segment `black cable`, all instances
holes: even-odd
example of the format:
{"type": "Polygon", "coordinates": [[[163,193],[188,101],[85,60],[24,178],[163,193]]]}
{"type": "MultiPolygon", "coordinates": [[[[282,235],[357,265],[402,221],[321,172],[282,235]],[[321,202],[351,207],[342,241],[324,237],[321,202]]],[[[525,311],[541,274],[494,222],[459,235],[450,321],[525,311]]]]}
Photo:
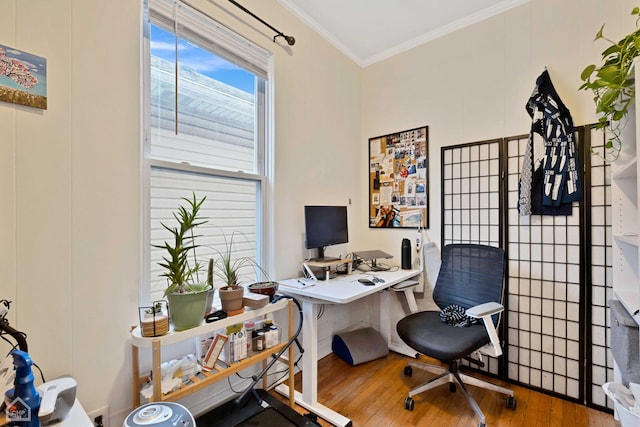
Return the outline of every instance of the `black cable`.
{"type": "MultiPolygon", "coordinates": [[[[6,320],[6,315],[10,306],[11,301],[5,299],[1,299],[0,304],[5,306],[7,310],[0,318],[0,337],[10,345],[12,349],[7,353],[7,357],[17,348],[28,354],[27,335],[23,332],[19,331],[10,326],[7,318],[6,320]],[[15,342],[15,344],[5,337],[5,335],[11,336],[15,342]]],[[[39,371],[42,382],[46,382],[42,369],[34,362],[32,360],[32,365],[39,371]]]]}
{"type": "MultiPolygon", "coordinates": [[[[271,375],[282,374],[278,379],[274,381],[274,384],[278,384],[282,379],[286,377],[286,376],[289,371],[288,367],[284,369],[281,369],[283,370],[273,372],[267,375],[271,375]]],[[[298,363],[302,358],[302,354],[299,354],[297,359],[294,363],[294,367],[298,367],[299,369],[298,363]]],[[[291,376],[294,373],[290,373],[291,376]]]]}
{"type": "Polygon", "coordinates": [[[254,389],[255,386],[274,364],[294,342],[298,347],[300,353],[304,353],[304,350],[298,339],[299,334],[301,333],[303,322],[303,314],[301,305],[294,297],[282,295],[276,295],[272,302],[274,303],[284,298],[292,300],[298,308],[299,316],[299,322],[298,327],[293,336],[289,339],[284,347],[276,354],[272,355],[272,359],[263,369],[259,374],[252,377],[253,379],[252,384],[246,388],[244,392],[234,400],[235,405],[240,406],[249,393],[253,394],[259,404],[263,401],[257,394],[254,389]]]}
{"type": "MultiPolygon", "coordinates": [[[[273,384],[279,383],[286,375],[289,371],[288,367],[287,367],[277,371],[267,373],[267,376],[271,376],[279,374],[283,374],[282,376],[273,382],[273,384]]],[[[302,352],[294,362],[294,367],[299,368],[298,364],[302,358],[302,352]]],[[[243,380],[253,379],[253,376],[249,377],[245,377],[236,372],[236,376],[243,380]]],[[[237,394],[242,392],[234,390],[230,382],[230,377],[228,377],[229,386],[232,391],[237,394]]]]}
{"type": "Polygon", "coordinates": [[[28,347],[26,339],[26,335],[22,332],[18,331],[10,326],[8,321],[3,317],[0,321],[0,334],[5,335],[10,335],[16,342],[19,349],[23,351],[28,353],[28,347]]]}
{"type": "Polygon", "coordinates": [[[0,338],[1,338],[5,341],[11,346],[11,350],[5,355],[8,356],[9,356],[13,350],[15,350],[18,346],[17,344],[12,342],[8,339],[6,337],[5,338],[3,333],[0,333],[0,338]]]}
{"type": "MultiPolygon", "coordinates": [[[[229,386],[229,388],[233,393],[238,394],[243,392],[245,390],[235,390],[231,382],[231,376],[228,376],[227,379],[229,386]]],[[[243,380],[247,380],[252,378],[249,377],[243,377],[239,375],[238,376],[238,373],[235,374],[243,380]]]]}

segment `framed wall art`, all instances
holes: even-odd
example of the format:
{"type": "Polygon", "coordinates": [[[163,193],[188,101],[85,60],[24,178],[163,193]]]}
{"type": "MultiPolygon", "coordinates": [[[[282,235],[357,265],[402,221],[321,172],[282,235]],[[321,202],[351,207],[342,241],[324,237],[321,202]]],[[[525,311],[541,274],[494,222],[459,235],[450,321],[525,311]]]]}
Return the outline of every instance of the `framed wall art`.
{"type": "Polygon", "coordinates": [[[422,127],[369,139],[369,228],[376,228],[390,227],[395,228],[428,228],[429,208],[428,190],[429,186],[428,149],[428,126],[422,127]]]}
{"type": "Polygon", "coordinates": [[[0,101],[18,104],[43,109],[47,109],[47,62],[45,58],[14,48],[0,44],[0,101]]]}

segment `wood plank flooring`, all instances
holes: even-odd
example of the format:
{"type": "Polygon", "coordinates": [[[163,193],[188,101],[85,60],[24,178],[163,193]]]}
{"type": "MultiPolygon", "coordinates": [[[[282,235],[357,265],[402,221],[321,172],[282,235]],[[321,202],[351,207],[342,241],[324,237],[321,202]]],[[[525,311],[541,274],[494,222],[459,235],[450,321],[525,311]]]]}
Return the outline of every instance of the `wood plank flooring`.
{"type": "MultiPolygon", "coordinates": [[[[450,393],[446,385],[428,391],[414,397],[415,406],[413,411],[404,410],[404,401],[410,388],[427,381],[435,375],[415,368],[411,377],[404,376],[403,369],[410,358],[391,352],[387,357],[352,367],[332,353],[318,362],[318,401],[352,420],[353,427],[369,427],[392,426],[398,427],[423,426],[446,426],[469,427],[478,425],[478,419],[460,392],[450,393]]],[[[505,397],[497,393],[469,386],[470,392],[486,416],[486,423],[488,427],[521,426],[534,427],[577,426],[618,427],[620,422],[615,421],[613,415],[514,385],[490,379],[490,381],[514,390],[517,406],[515,410],[507,409],[505,397]]],[[[295,381],[297,390],[301,390],[301,374],[296,374],[295,381]]],[[[434,364],[440,363],[423,356],[422,361],[434,364]]],[[[330,426],[329,422],[319,419],[321,426],[330,426]]],[[[307,413],[304,408],[297,407],[298,412],[307,413]]]]}

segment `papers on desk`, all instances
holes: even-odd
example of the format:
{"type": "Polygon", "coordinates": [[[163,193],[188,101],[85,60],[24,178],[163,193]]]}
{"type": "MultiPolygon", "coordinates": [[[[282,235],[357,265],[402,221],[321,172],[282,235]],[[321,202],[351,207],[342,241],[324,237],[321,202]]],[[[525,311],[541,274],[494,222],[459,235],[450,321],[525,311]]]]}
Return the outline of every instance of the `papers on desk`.
{"type": "Polygon", "coordinates": [[[315,285],[316,283],[315,279],[301,278],[291,279],[282,280],[278,281],[279,284],[288,287],[300,289],[304,289],[315,285]]]}

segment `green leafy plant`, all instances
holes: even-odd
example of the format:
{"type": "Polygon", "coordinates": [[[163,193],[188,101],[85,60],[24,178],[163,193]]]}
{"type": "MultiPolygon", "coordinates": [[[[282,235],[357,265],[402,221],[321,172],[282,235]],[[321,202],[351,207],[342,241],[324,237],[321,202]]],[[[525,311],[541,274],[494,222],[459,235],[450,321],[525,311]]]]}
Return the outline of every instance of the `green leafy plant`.
{"type": "Polygon", "coordinates": [[[160,224],[173,235],[173,242],[166,241],[161,245],[151,245],[155,248],[166,249],[167,255],[163,257],[163,262],[157,263],[166,270],[160,275],[167,278],[167,287],[164,293],[165,297],[172,293],[182,293],[206,290],[209,284],[200,282],[198,274],[201,268],[197,260],[196,251],[198,247],[195,240],[201,235],[195,235],[193,230],[209,221],[200,216],[200,209],[206,197],[198,200],[194,192],[192,198],[181,198],[186,202],[185,206],[181,205],[173,215],[179,225],[171,227],[163,223],[160,224]]]}
{"type": "Polygon", "coordinates": [[[240,286],[241,272],[244,269],[250,269],[255,273],[266,274],[254,259],[250,257],[234,257],[234,240],[236,233],[235,231],[229,239],[223,234],[225,244],[223,250],[214,249],[218,256],[215,265],[215,275],[223,281],[225,287],[236,288],[240,286]]]}
{"type": "Polygon", "coordinates": [[[604,23],[593,40],[606,40],[610,45],[601,53],[602,63],[599,67],[592,63],[581,72],[581,79],[584,83],[580,86],[580,90],[593,90],[596,113],[601,114],[595,129],[610,130],[611,136],[605,145],[605,153],[604,158],[608,160],[616,160],[619,156],[621,148],[621,132],[626,124],[629,108],[633,105],[635,96],[635,82],[633,68],[634,59],[640,54],[640,30],[638,26],[640,19],[640,8],[636,7],[632,10],[631,15],[636,17],[636,30],[616,42],[604,36],[604,23]]]}

